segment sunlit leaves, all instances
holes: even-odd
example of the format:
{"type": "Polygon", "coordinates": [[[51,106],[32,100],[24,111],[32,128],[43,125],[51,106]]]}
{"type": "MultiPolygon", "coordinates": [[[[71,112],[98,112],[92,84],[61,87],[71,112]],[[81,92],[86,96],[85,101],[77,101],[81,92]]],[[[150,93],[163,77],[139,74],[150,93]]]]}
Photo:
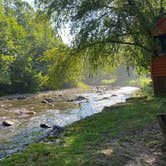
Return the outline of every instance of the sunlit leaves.
{"type": "Polygon", "coordinates": [[[74,86],[77,82],[78,80],[79,82],[82,76],[81,75],[84,64],[82,63],[82,59],[78,57],[72,56],[72,51],[71,49],[66,47],[63,45],[61,45],[61,46],[53,48],[47,51],[46,51],[44,60],[48,62],[49,63],[48,68],[48,77],[49,75],[48,81],[52,89],[53,88],[58,88],[74,86]]]}
{"type": "MultiPolygon", "coordinates": [[[[52,28],[50,21],[47,15],[40,10],[34,11],[32,7],[27,3],[21,0],[7,0],[0,4],[1,11],[0,12],[0,67],[1,74],[0,79],[0,84],[5,84],[9,85],[11,89],[10,92],[17,92],[21,93],[26,92],[31,92],[40,89],[47,89],[51,87],[54,88],[59,87],[63,85],[62,81],[67,82],[67,80],[73,80],[70,69],[68,73],[69,64],[66,64],[66,72],[63,73],[62,67],[64,63],[68,63],[66,59],[67,53],[68,52],[67,47],[64,46],[61,39],[56,37],[56,30],[52,28]],[[55,76],[61,77],[61,73],[63,75],[63,79],[57,86],[56,82],[57,82],[54,78],[54,73],[58,74],[55,76]],[[71,76],[67,76],[69,72],[71,76]]],[[[72,70],[74,71],[74,66],[72,70]]]]}
{"type": "MultiPolygon", "coordinates": [[[[75,47],[79,48],[79,50],[88,50],[89,54],[89,58],[92,63],[92,65],[97,66],[96,60],[102,58],[105,62],[106,56],[113,61],[118,58],[120,53],[122,59],[126,58],[127,64],[130,60],[130,63],[139,67],[146,70],[149,68],[150,58],[151,57],[154,44],[153,41],[152,30],[155,25],[157,20],[166,10],[166,5],[165,1],[161,0],[156,1],[156,0],[96,0],[72,0],[68,1],[62,0],[52,0],[50,4],[48,1],[40,0],[40,3],[44,4],[46,8],[45,9],[54,15],[56,15],[54,22],[60,26],[64,24],[68,23],[68,21],[72,22],[72,32],[74,35],[74,40],[73,42],[75,47]],[[125,56],[121,54],[122,49],[124,53],[126,50],[125,56]]],[[[83,51],[86,52],[86,58],[87,56],[87,51],[83,51]]]]}

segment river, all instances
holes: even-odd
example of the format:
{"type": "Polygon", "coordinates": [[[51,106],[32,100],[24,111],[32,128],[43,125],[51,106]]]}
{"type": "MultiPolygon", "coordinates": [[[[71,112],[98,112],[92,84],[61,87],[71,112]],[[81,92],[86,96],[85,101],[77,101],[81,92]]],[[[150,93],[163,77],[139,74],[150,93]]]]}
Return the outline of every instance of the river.
{"type": "Polygon", "coordinates": [[[64,97],[63,94],[51,95],[50,103],[48,103],[43,99],[50,97],[50,95],[43,95],[40,97],[35,95],[29,96],[25,98],[20,99],[16,98],[2,98],[0,101],[0,159],[4,157],[12,154],[19,151],[23,150],[23,148],[29,144],[37,141],[46,136],[52,129],[53,125],[64,127],[74,122],[102,111],[104,107],[114,105],[118,103],[125,102],[127,98],[128,98],[140,88],[132,87],[122,87],[122,88],[111,90],[112,89],[96,91],[98,90],[92,90],[88,92],[79,94],[77,93],[70,93],[64,97]],[[13,125],[9,127],[3,127],[2,122],[6,120],[13,120],[13,125]],[[41,128],[40,125],[42,124],[46,124],[50,126],[50,128],[41,128]]]}

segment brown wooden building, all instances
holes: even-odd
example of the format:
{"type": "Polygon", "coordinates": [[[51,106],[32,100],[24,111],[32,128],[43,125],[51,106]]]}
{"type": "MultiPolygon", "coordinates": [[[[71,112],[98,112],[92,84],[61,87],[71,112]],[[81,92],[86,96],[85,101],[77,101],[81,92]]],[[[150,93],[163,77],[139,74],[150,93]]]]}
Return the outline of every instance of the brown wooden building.
{"type": "Polygon", "coordinates": [[[166,96],[166,17],[163,17],[159,19],[153,31],[153,34],[156,45],[154,46],[157,47],[153,49],[155,50],[154,53],[155,55],[152,56],[151,61],[151,76],[153,83],[154,91],[155,95],[160,96],[166,96]]]}

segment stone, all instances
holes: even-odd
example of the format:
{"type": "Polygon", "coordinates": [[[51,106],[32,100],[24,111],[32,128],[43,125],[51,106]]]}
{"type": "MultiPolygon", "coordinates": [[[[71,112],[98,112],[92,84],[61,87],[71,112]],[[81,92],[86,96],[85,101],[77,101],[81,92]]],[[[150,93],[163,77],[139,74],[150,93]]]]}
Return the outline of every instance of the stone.
{"type": "Polygon", "coordinates": [[[82,96],[78,96],[75,100],[77,101],[84,100],[88,100],[86,98],[82,96]]]}
{"type": "Polygon", "coordinates": [[[107,100],[111,98],[108,97],[104,97],[100,100],[107,100]]]}
{"type": "Polygon", "coordinates": [[[48,101],[44,99],[44,100],[41,101],[41,103],[48,104],[48,101]]]}
{"type": "Polygon", "coordinates": [[[68,99],[67,102],[72,102],[84,100],[88,101],[88,99],[82,96],[79,96],[75,98],[68,99]]]}
{"type": "Polygon", "coordinates": [[[53,128],[53,130],[64,130],[64,127],[59,127],[61,126],[54,125],[53,128]]]}
{"type": "Polygon", "coordinates": [[[47,99],[42,100],[42,103],[46,103],[46,104],[54,102],[54,100],[50,98],[45,98],[47,99]]]}
{"type": "Polygon", "coordinates": [[[37,113],[34,111],[20,111],[20,113],[29,115],[33,115],[37,113]]]}
{"type": "Polygon", "coordinates": [[[111,98],[107,97],[103,97],[103,98],[96,100],[96,101],[109,100],[111,98]]]}
{"type": "Polygon", "coordinates": [[[53,129],[51,133],[52,135],[56,135],[61,133],[66,129],[64,127],[60,127],[60,126],[55,125],[54,124],[53,129]]]}
{"type": "Polygon", "coordinates": [[[54,107],[55,105],[51,103],[47,103],[48,105],[54,107]]]}
{"type": "Polygon", "coordinates": [[[42,102],[42,103],[47,104],[50,106],[54,106],[55,105],[51,103],[54,102],[53,99],[49,98],[48,99],[44,99],[42,102]]]}
{"type": "Polygon", "coordinates": [[[45,100],[50,103],[50,102],[54,102],[52,98],[46,98],[45,100]]]}
{"type": "Polygon", "coordinates": [[[74,99],[68,99],[67,102],[74,102],[76,100],[74,99]]]}
{"type": "Polygon", "coordinates": [[[44,128],[51,128],[51,126],[46,123],[44,123],[39,125],[41,126],[39,127],[44,128]]]}
{"type": "Polygon", "coordinates": [[[116,97],[117,95],[116,94],[112,94],[111,97],[116,97]]]}
{"type": "Polygon", "coordinates": [[[10,120],[6,120],[2,122],[2,125],[8,127],[8,126],[12,126],[14,123],[14,122],[10,120]]]}
{"type": "Polygon", "coordinates": [[[17,99],[19,100],[23,100],[27,98],[24,96],[18,96],[17,99]]]}

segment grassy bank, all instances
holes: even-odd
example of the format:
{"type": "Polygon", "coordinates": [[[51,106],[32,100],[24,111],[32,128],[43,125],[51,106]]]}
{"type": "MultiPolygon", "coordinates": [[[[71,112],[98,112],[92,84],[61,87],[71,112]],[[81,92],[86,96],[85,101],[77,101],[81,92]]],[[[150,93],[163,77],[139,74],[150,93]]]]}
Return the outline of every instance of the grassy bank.
{"type": "MultiPolygon", "coordinates": [[[[106,165],[119,166],[134,162],[132,163],[138,164],[140,155],[144,153],[150,157],[144,158],[142,157],[140,161],[144,165],[149,165],[158,161],[162,154],[154,154],[157,152],[161,152],[160,147],[162,144],[162,137],[159,128],[156,124],[156,114],[165,111],[165,99],[152,98],[150,99],[136,99],[130,100],[125,104],[121,104],[107,108],[103,112],[73,124],[69,126],[65,132],[58,136],[49,137],[47,141],[42,143],[36,143],[31,145],[22,153],[17,153],[10,157],[0,161],[0,166],[65,166],[72,165],[70,166],[87,165],[106,165]]],[[[162,159],[162,163],[166,161],[165,159],[162,159]]]]}

